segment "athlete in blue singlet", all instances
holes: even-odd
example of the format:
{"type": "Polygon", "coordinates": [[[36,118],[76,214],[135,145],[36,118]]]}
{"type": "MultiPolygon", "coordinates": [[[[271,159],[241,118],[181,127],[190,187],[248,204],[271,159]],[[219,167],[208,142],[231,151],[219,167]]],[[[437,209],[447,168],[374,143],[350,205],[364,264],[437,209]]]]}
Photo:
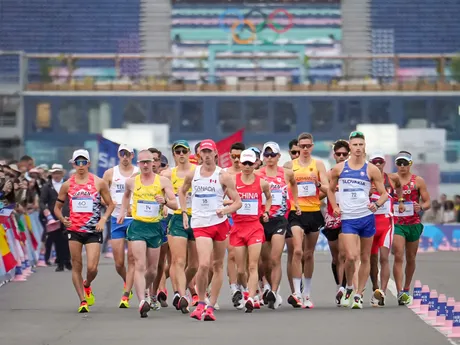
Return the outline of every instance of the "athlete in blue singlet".
{"type": "Polygon", "coordinates": [[[365,139],[363,133],[356,131],[351,133],[349,138],[350,148],[350,157],[347,161],[338,164],[331,170],[331,179],[328,196],[335,216],[341,216],[342,224],[342,232],[341,239],[346,256],[345,271],[347,283],[346,292],[342,298],[341,305],[347,307],[352,303],[352,309],[362,309],[363,305],[362,295],[370,272],[370,259],[371,249],[375,232],[375,218],[373,213],[389,199],[384,186],[382,175],[376,166],[367,162],[365,158],[365,139]],[[357,260],[361,260],[358,276],[358,286],[352,302],[351,297],[354,289],[353,285],[347,285],[352,283],[355,270],[355,264],[357,260]],[[371,187],[372,182],[381,196],[376,202],[370,202],[369,195],[371,187]],[[336,202],[335,192],[338,183],[339,188],[340,208],[336,202]],[[356,241],[359,236],[360,241],[356,241]]]}

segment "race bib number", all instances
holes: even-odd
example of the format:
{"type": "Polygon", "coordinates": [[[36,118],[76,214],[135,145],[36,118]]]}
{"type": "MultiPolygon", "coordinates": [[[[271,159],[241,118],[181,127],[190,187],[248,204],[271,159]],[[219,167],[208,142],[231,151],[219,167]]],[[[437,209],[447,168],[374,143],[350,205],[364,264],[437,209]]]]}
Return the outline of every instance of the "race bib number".
{"type": "MultiPolygon", "coordinates": [[[[272,202],[272,206],[277,206],[282,205],[282,191],[280,190],[271,190],[272,202]]],[[[266,198],[264,193],[262,193],[262,204],[265,205],[266,203],[266,198]]]]}
{"type": "Polygon", "coordinates": [[[159,215],[160,206],[156,201],[152,201],[138,200],[137,205],[136,212],[138,216],[145,217],[158,217],[159,215]]]}
{"type": "Polygon", "coordinates": [[[258,200],[256,199],[244,199],[246,200],[242,200],[242,207],[235,212],[239,215],[258,215],[259,211],[258,204],[258,200]]]}
{"type": "Polygon", "coordinates": [[[317,191],[315,183],[313,182],[307,181],[309,182],[300,182],[297,184],[298,192],[298,196],[300,197],[304,197],[315,196],[317,191]]]}
{"type": "Polygon", "coordinates": [[[413,216],[414,214],[414,204],[411,202],[404,202],[405,210],[403,213],[400,213],[398,209],[398,204],[395,204],[394,207],[394,215],[398,217],[404,217],[413,216]]]}
{"type": "Polygon", "coordinates": [[[115,200],[117,204],[121,204],[122,202],[123,197],[125,190],[125,185],[123,184],[116,184],[115,193],[115,200]]]}
{"type": "Polygon", "coordinates": [[[391,208],[390,204],[392,203],[388,200],[373,214],[382,214],[386,215],[390,214],[391,208]]]}
{"type": "Polygon", "coordinates": [[[72,211],[76,213],[92,213],[93,211],[93,199],[91,198],[83,198],[73,197],[72,200],[72,211]]]}
{"type": "Polygon", "coordinates": [[[209,211],[214,212],[217,210],[217,198],[216,194],[195,194],[195,196],[192,202],[192,208],[200,210],[200,211],[209,212],[209,211]]]}
{"type": "Polygon", "coordinates": [[[341,193],[340,199],[343,201],[344,200],[351,202],[359,202],[368,200],[368,197],[362,189],[344,189],[341,193]]]}
{"type": "MultiPolygon", "coordinates": [[[[189,193],[186,196],[186,208],[188,209],[192,207],[191,196],[189,193]]],[[[179,197],[180,196],[176,195],[176,199],[178,204],[179,209],[181,207],[180,204],[179,197]]]]}

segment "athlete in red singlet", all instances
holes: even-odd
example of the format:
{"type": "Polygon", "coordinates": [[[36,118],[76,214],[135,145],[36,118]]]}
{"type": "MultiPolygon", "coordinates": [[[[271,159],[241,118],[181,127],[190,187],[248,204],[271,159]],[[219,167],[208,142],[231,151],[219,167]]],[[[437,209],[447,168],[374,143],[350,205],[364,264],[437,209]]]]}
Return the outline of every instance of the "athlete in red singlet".
{"type": "MultiPolygon", "coordinates": [[[[274,142],[268,142],[264,144],[262,152],[264,159],[265,165],[257,174],[269,183],[272,199],[272,205],[270,209],[269,221],[263,224],[266,242],[263,244],[262,253],[263,271],[268,282],[264,292],[264,298],[267,302],[269,308],[274,309],[278,308],[282,304],[282,299],[279,293],[279,288],[281,277],[281,258],[285,243],[285,235],[288,227],[288,223],[285,215],[289,209],[287,201],[288,185],[293,193],[291,200],[297,205],[297,189],[294,174],[291,170],[278,166],[281,151],[279,145],[274,142]]],[[[300,211],[300,206],[296,208],[300,211]]]]}
{"type": "MultiPolygon", "coordinates": [[[[385,189],[390,197],[375,213],[376,232],[374,236],[371,251],[371,266],[370,273],[373,289],[373,294],[370,302],[372,306],[381,307],[385,306],[385,294],[390,276],[389,255],[393,240],[393,212],[394,198],[399,199],[402,197],[402,193],[399,177],[395,174],[388,174],[383,172],[385,165],[385,155],[382,153],[375,153],[370,156],[370,162],[378,167],[383,176],[385,189]],[[378,265],[379,261],[379,251],[380,253],[380,264],[381,268],[380,275],[380,280],[381,284],[379,289],[378,277],[379,271],[378,265]]],[[[380,195],[372,183],[370,198],[371,202],[376,202],[380,197],[380,195]]],[[[404,212],[404,204],[399,201],[399,211],[404,212]]]]}
{"type": "Polygon", "coordinates": [[[265,180],[254,174],[255,165],[257,157],[254,151],[248,149],[241,152],[240,162],[243,166],[242,172],[235,176],[236,184],[236,188],[242,202],[242,206],[232,216],[234,223],[230,236],[230,245],[234,247],[237,269],[238,282],[244,289],[244,298],[237,307],[239,310],[245,307],[248,314],[254,310],[254,299],[257,293],[258,285],[258,266],[262,245],[265,240],[264,230],[260,220],[262,213],[262,192],[266,198],[262,221],[267,222],[272,201],[269,185],[265,180]],[[248,280],[245,279],[247,267],[249,274],[248,280]]]}
{"type": "Polygon", "coordinates": [[[393,272],[398,293],[398,305],[410,304],[412,299],[409,292],[416,264],[416,256],[420,237],[423,231],[423,226],[420,219],[419,212],[428,210],[431,206],[430,196],[423,178],[411,173],[410,168],[413,162],[411,154],[406,151],[400,151],[397,156],[395,161],[397,168],[397,172],[403,191],[403,201],[406,209],[401,213],[394,209],[395,223],[395,228],[393,244],[394,263],[393,272]],[[403,270],[404,254],[406,259],[405,277],[405,281],[403,286],[403,270]]]}
{"type": "Polygon", "coordinates": [[[108,185],[105,181],[89,172],[90,162],[90,156],[87,150],[82,149],[74,151],[72,159],[76,173],[61,186],[54,211],[56,217],[62,222],[69,232],[69,245],[72,261],[72,280],[80,300],[80,306],[78,310],[81,313],[89,312],[89,306],[94,304],[95,298],[91,288],[91,282],[96,278],[101,248],[103,241],[102,232],[107,221],[114,209],[115,205],[112,201],[108,185]],[[85,245],[87,260],[87,278],[83,282],[82,273],[82,246],[85,245]],[[62,210],[67,197],[69,201],[70,217],[63,217],[62,210]],[[105,215],[101,218],[101,197],[108,206],[105,215]]]}

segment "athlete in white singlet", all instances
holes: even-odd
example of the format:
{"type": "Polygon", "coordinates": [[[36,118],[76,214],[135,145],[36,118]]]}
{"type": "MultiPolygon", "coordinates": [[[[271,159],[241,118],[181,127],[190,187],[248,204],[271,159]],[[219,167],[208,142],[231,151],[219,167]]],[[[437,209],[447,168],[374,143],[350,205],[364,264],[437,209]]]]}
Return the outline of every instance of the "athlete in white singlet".
{"type": "Polygon", "coordinates": [[[131,209],[129,208],[123,224],[117,224],[117,219],[119,215],[123,196],[125,191],[125,184],[126,180],[139,171],[138,167],[132,165],[132,160],[134,157],[134,150],[128,146],[121,144],[118,149],[119,165],[109,169],[103,174],[103,179],[109,185],[111,197],[115,204],[115,208],[111,217],[111,243],[114,261],[117,272],[122,278],[124,283],[124,292],[119,305],[120,308],[129,308],[129,300],[132,296],[131,290],[133,285],[134,273],[134,261],[130,250],[128,250],[128,271],[125,267],[125,253],[126,233],[128,228],[132,221],[131,213],[131,209]]]}

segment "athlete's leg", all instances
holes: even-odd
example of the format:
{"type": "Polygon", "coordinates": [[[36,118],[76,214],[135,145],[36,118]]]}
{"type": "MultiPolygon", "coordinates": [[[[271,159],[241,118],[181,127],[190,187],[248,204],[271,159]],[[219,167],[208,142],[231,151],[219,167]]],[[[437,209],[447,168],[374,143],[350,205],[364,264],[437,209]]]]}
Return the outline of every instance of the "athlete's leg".
{"type": "Polygon", "coordinates": [[[299,298],[301,295],[301,290],[300,288],[302,275],[303,241],[304,233],[303,229],[299,226],[292,226],[291,228],[293,236],[293,247],[292,270],[292,277],[294,288],[295,293],[299,298]]]}
{"type": "Polygon", "coordinates": [[[282,273],[281,263],[281,259],[284,247],[285,241],[285,235],[279,235],[273,234],[271,241],[271,250],[270,254],[271,270],[271,277],[270,282],[271,288],[275,293],[279,290],[282,273]]]}
{"type": "Polygon", "coordinates": [[[158,264],[158,270],[152,285],[151,294],[155,296],[156,294],[162,307],[166,307],[168,306],[166,293],[160,288],[161,281],[163,277],[166,263],[167,249],[167,243],[165,243],[161,246],[159,259],[158,264]]]}
{"type": "Polygon", "coordinates": [[[246,264],[247,252],[247,247],[243,245],[239,246],[232,246],[234,251],[236,264],[237,268],[237,281],[239,285],[245,288],[247,288],[248,287],[246,279],[246,274],[247,268],[246,264]]]}
{"type": "Polygon", "coordinates": [[[126,282],[127,276],[126,278],[127,271],[126,273],[125,260],[125,239],[123,238],[112,239],[111,242],[113,258],[114,259],[115,267],[117,272],[123,280],[123,282],[126,282]]]}
{"type": "MultiPolygon", "coordinates": [[[[187,251],[188,255],[187,256],[187,266],[185,271],[185,275],[187,284],[188,285],[192,282],[196,274],[198,267],[198,255],[197,251],[196,242],[193,240],[189,240],[187,244],[188,249],[187,251]]],[[[193,287],[191,290],[191,294],[195,293],[195,289],[193,287]]]]}
{"type": "Polygon", "coordinates": [[[339,260],[339,249],[338,240],[333,240],[335,241],[328,241],[328,243],[330,250],[332,259],[331,266],[332,271],[334,279],[336,283],[336,285],[340,285],[341,283],[341,277],[339,281],[339,276],[337,271],[337,267],[340,265],[339,260]]]}
{"type": "Polygon", "coordinates": [[[82,268],[83,268],[82,256],[82,252],[83,244],[77,241],[69,241],[69,247],[71,255],[72,269],[72,281],[79,298],[80,302],[85,300],[85,296],[83,286],[82,268]]]}
{"type": "Polygon", "coordinates": [[[292,276],[292,264],[294,249],[293,243],[293,239],[292,237],[290,238],[286,238],[287,254],[286,270],[287,274],[288,282],[292,293],[296,292],[295,291],[292,276]]]}
{"type": "Polygon", "coordinates": [[[187,258],[187,238],[179,236],[169,236],[168,241],[170,248],[172,260],[171,265],[170,272],[171,278],[171,282],[175,288],[174,289],[179,292],[180,296],[185,296],[185,293],[187,281],[185,271],[185,266],[187,258]]]}
{"type": "Polygon", "coordinates": [[[250,244],[247,248],[248,268],[249,277],[248,278],[248,282],[249,296],[254,299],[257,293],[259,279],[258,272],[258,264],[262,247],[262,243],[250,244]]]}
{"type": "Polygon", "coordinates": [[[398,292],[402,290],[403,284],[403,270],[404,256],[406,244],[405,238],[401,235],[395,234],[393,243],[392,248],[394,257],[393,274],[395,281],[396,287],[398,292]]]}
{"type": "Polygon", "coordinates": [[[99,243],[87,243],[85,246],[86,251],[87,263],[87,273],[86,282],[85,280],[86,286],[84,287],[89,287],[96,277],[98,272],[98,267],[100,256],[101,248],[101,244],[99,243]]]}
{"type": "Polygon", "coordinates": [[[415,240],[417,241],[410,242],[406,242],[406,260],[405,277],[405,281],[403,290],[407,292],[410,288],[410,287],[416,267],[416,256],[418,249],[419,244],[419,240],[415,240]]]}
{"type": "Polygon", "coordinates": [[[378,289],[379,289],[378,279],[379,271],[379,266],[378,268],[379,262],[379,254],[371,253],[370,262],[370,275],[372,286],[372,290],[374,291],[378,289]]]}
{"type": "Polygon", "coordinates": [[[128,255],[127,253],[128,267],[126,277],[126,285],[125,292],[129,292],[128,293],[132,290],[134,282],[135,262],[134,257],[132,251],[132,247],[129,241],[128,244],[128,255]]]}
{"type": "Polygon", "coordinates": [[[238,279],[237,272],[237,268],[234,247],[229,244],[227,250],[228,250],[227,267],[227,271],[230,287],[231,285],[232,292],[233,294],[237,284],[238,279]]]}
{"type": "Polygon", "coordinates": [[[360,248],[361,251],[360,256],[360,263],[358,277],[358,284],[357,293],[361,295],[363,294],[367,281],[369,277],[370,269],[370,257],[373,240],[373,236],[369,237],[361,237],[360,240],[361,243],[360,248]]]}
{"type": "Polygon", "coordinates": [[[390,248],[385,247],[381,247],[380,250],[380,267],[381,265],[380,275],[381,289],[385,294],[388,284],[388,283],[390,276],[390,271],[389,260],[390,248]]]}
{"type": "Polygon", "coordinates": [[[145,286],[149,286],[154,283],[153,282],[158,272],[158,263],[160,255],[161,249],[159,248],[147,248],[147,265],[145,275],[145,286]]]}
{"type": "Polygon", "coordinates": [[[136,292],[137,297],[140,302],[144,300],[144,296],[147,285],[146,284],[146,276],[145,278],[147,267],[147,258],[146,254],[147,252],[147,245],[145,241],[130,241],[134,262],[134,284],[136,292]]]}
{"type": "Polygon", "coordinates": [[[357,244],[358,235],[349,233],[342,233],[340,239],[343,243],[343,246],[345,258],[345,263],[344,268],[347,281],[347,289],[353,289],[353,285],[348,285],[349,283],[353,284],[353,278],[355,273],[356,263],[359,259],[360,253],[360,249],[357,244]]]}
{"type": "Polygon", "coordinates": [[[208,285],[208,281],[209,269],[211,265],[211,256],[213,252],[213,242],[211,238],[207,237],[196,237],[196,244],[198,256],[198,268],[196,276],[196,287],[197,293],[199,297],[199,301],[204,303],[206,296],[206,292],[208,285]]]}
{"type": "Polygon", "coordinates": [[[223,271],[224,259],[228,240],[226,239],[222,241],[213,241],[213,260],[212,264],[213,270],[213,275],[211,285],[211,295],[210,302],[213,307],[217,302],[222,285],[223,281],[223,271]]]}
{"type": "Polygon", "coordinates": [[[311,282],[314,270],[314,253],[317,242],[319,235],[319,231],[311,232],[305,235],[304,241],[303,256],[304,265],[303,269],[304,277],[304,288],[303,295],[305,298],[309,298],[311,293],[311,282]]]}

